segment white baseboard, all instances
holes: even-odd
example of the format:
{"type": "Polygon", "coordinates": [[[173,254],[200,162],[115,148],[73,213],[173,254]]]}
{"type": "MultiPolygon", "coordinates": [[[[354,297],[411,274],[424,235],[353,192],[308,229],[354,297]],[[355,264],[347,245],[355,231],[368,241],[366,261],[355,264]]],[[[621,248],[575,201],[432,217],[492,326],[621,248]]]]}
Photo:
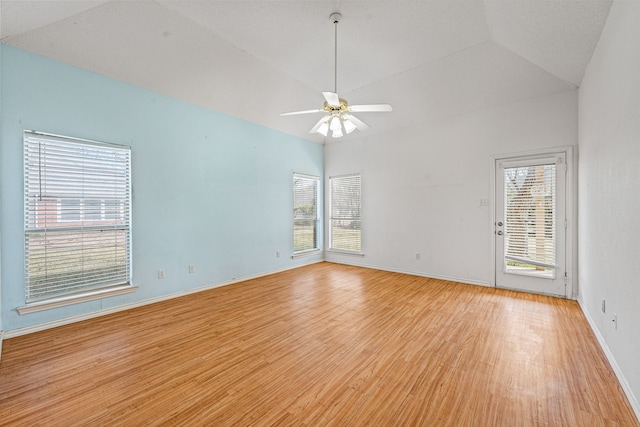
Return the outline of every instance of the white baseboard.
{"type": "Polygon", "coordinates": [[[640,404],[632,389],[607,344],[589,313],[585,308],[584,303],[579,296],[577,299],[579,305],[598,341],[598,342],[611,366],[631,406],[635,413],[637,419],[640,421],[640,404]]]}
{"type": "Polygon", "coordinates": [[[110,314],[135,308],[167,300],[224,286],[239,282],[250,280],[310,265],[324,261],[324,259],[319,259],[300,265],[238,278],[232,280],[204,286],[184,291],[173,293],[105,309],[99,310],[84,314],[70,317],[40,324],[4,332],[4,339],[12,338],[49,329],[90,319],[110,314]]]}
{"type": "Polygon", "coordinates": [[[432,274],[410,271],[372,265],[364,263],[344,262],[346,261],[338,260],[331,258],[333,259],[325,259],[325,261],[334,263],[354,266],[379,270],[399,273],[416,276],[461,283],[489,287],[494,287],[489,282],[466,279],[447,276],[434,275],[432,274]]]}

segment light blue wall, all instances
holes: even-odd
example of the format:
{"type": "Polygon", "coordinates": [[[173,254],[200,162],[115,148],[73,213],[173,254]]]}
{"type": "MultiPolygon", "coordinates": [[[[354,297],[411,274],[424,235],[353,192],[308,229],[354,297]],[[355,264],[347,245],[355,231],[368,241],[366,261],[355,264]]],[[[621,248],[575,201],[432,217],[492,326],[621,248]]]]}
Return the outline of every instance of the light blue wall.
{"type": "Polygon", "coordinates": [[[5,45],[1,51],[2,67],[1,163],[2,309],[3,325],[7,331],[212,284],[300,265],[319,259],[322,255],[292,260],[292,172],[323,176],[323,151],[321,145],[268,129],[248,122],[177,100],[5,45]],[[24,304],[22,132],[26,129],[132,146],[133,214],[133,283],[139,286],[138,292],[20,316],[15,308],[24,304]],[[157,269],[166,270],[166,279],[157,279],[157,269]],[[188,264],[196,264],[196,274],[188,274],[188,264]],[[283,255],[276,259],[276,249],[283,255]]]}
{"type": "MultiPolygon", "coordinates": [[[[3,204],[2,197],[0,199],[0,357],[1,355],[1,349],[3,336],[2,331],[4,330],[3,326],[2,303],[2,226],[2,218],[3,212],[2,208],[3,204]]],[[[3,127],[3,123],[2,119],[3,115],[2,88],[2,74],[3,44],[0,42],[0,190],[2,187],[2,170],[3,170],[1,162],[2,156],[1,157],[2,150],[1,146],[3,127]]],[[[1,196],[1,189],[0,191],[0,196],[1,196]]]]}

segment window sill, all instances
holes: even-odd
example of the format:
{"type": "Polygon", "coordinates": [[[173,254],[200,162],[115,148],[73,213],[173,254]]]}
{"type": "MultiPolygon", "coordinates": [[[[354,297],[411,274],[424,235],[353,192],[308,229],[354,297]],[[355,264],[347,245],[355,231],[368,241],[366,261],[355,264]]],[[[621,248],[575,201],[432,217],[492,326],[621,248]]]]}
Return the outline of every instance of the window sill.
{"type": "Polygon", "coordinates": [[[139,286],[125,285],[120,286],[86,292],[80,294],[68,295],[39,302],[31,303],[17,308],[18,313],[22,315],[41,311],[64,306],[103,298],[113,296],[135,292],[139,286]]]}
{"type": "Polygon", "coordinates": [[[295,253],[290,257],[293,259],[295,259],[308,256],[314,255],[319,253],[322,251],[319,249],[311,249],[313,250],[308,250],[295,253]]]}
{"type": "Polygon", "coordinates": [[[343,250],[335,249],[328,249],[328,252],[337,254],[342,255],[349,255],[353,256],[364,257],[364,253],[360,252],[347,251],[343,250]]]}

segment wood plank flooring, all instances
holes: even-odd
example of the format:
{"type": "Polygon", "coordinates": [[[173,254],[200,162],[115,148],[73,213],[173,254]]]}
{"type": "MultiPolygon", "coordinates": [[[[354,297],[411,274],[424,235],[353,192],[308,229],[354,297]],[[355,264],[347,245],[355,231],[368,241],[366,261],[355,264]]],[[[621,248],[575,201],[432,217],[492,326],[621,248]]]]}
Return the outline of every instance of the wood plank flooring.
{"type": "Polygon", "coordinates": [[[118,426],[165,425],[249,426],[254,425],[337,426],[639,426],[636,418],[576,302],[336,264],[322,263],[4,341],[0,370],[0,425],[59,426],[101,425],[118,426]]]}

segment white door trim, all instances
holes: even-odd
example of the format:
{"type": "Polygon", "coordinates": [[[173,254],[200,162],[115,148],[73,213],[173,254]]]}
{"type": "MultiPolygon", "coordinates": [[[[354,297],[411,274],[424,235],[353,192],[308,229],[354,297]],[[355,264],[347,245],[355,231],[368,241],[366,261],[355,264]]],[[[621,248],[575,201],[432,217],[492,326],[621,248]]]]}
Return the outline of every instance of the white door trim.
{"type": "Polygon", "coordinates": [[[496,210],[495,206],[496,198],[496,165],[498,161],[507,161],[524,157],[538,157],[551,156],[555,154],[564,153],[566,157],[567,174],[566,179],[566,216],[567,220],[566,239],[566,254],[567,288],[566,298],[577,299],[577,272],[575,268],[577,264],[577,255],[574,251],[577,232],[577,218],[575,212],[577,201],[575,181],[576,177],[575,171],[576,160],[573,146],[562,146],[514,153],[490,155],[490,201],[489,205],[490,211],[489,225],[490,247],[490,286],[496,287],[496,255],[495,236],[496,210]]]}

